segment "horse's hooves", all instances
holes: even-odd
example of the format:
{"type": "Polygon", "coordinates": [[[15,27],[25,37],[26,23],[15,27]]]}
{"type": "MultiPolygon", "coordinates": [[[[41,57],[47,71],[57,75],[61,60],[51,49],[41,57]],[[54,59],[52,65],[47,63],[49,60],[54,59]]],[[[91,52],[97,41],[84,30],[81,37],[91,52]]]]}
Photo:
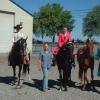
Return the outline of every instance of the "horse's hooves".
{"type": "Polygon", "coordinates": [[[75,86],[80,86],[80,83],[75,83],[75,86]]]}
{"type": "Polygon", "coordinates": [[[34,81],[31,79],[29,79],[29,82],[33,83],[34,81]]]}
{"type": "Polygon", "coordinates": [[[81,87],[83,87],[84,84],[80,82],[80,83],[77,84],[81,87]]]}
{"type": "Polygon", "coordinates": [[[62,91],[62,88],[57,89],[60,91],[62,91]]]}
{"type": "Polygon", "coordinates": [[[15,84],[15,82],[13,80],[10,84],[9,82],[9,85],[14,86],[15,84]]]}
{"type": "Polygon", "coordinates": [[[67,87],[66,89],[65,87],[63,91],[67,91],[67,87]]]}
{"type": "Polygon", "coordinates": [[[20,89],[24,86],[17,85],[16,88],[16,89],[20,89]]]}
{"type": "Polygon", "coordinates": [[[9,85],[14,86],[16,84],[10,83],[9,84],[9,85]]]}
{"type": "Polygon", "coordinates": [[[95,87],[93,86],[89,88],[94,91],[95,89],[95,87]]]}
{"type": "Polygon", "coordinates": [[[84,87],[80,90],[85,91],[85,88],[84,87]]]}

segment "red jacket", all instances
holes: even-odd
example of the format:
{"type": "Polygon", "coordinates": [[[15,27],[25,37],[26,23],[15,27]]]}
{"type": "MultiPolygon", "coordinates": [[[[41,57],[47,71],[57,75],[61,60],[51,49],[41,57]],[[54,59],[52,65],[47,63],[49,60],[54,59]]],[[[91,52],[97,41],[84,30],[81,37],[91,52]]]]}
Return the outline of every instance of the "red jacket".
{"type": "Polygon", "coordinates": [[[69,32],[65,35],[67,36],[64,35],[66,34],[60,33],[58,40],[58,46],[61,47],[66,43],[66,42],[71,41],[71,36],[69,32]]]}
{"type": "Polygon", "coordinates": [[[55,55],[57,55],[57,54],[59,50],[59,47],[62,47],[66,42],[71,41],[71,36],[69,32],[68,32],[65,37],[65,34],[61,33],[60,34],[58,38],[58,47],[55,47],[53,51],[51,52],[55,55]]]}

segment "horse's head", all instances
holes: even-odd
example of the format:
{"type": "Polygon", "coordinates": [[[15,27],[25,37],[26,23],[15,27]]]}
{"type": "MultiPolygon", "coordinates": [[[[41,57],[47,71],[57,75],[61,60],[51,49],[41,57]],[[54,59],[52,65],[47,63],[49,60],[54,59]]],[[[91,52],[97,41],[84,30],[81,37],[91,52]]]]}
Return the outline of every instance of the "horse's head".
{"type": "Polygon", "coordinates": [[[74,46],[72,42],[69,42],[65,44],[64,47],[63,47],[66,52],[71,53],[73,52],[74,48],[74,46]]]}
{"type": "Polygon", "coordinates": [[[63,46],[61,47],[59,51],[62,52],[63,52],[64,55],[69,55],[73,54],[74,46],[72,42],[68,42],[63,46]]]}
{"type": "Polygon", "coordinates": [[[19,47],[19,51],[22,55],[26,49],[27,45],[27,41],[26,43],[27,38],[25,39],[21,38],[23,39],[21,39],[18,41],[19,47]]]}
{"type": "Polygon", "coordinates": [[[89,50],[89,54],[92,55],[93,55],[93,47],[94,43],[93,40],[87,39],[86,44],[87,49],[89,50]]]}

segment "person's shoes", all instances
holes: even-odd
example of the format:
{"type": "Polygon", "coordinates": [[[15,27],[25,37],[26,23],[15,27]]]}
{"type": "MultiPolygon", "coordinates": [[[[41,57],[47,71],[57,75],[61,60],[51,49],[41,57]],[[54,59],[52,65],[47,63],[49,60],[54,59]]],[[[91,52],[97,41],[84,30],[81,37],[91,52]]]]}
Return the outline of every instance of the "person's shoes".
{"type": "Polygon", "coordinates": [[[56,65],[54,60],[51,65],[51,66],[55,66],[56,65]]]}
{"type": "Polygon", "coordinates": [[[51,66],[55,66],[54,62],[53,64],[52,62],[51,66]]]}
{"type": "Polygon", "coordinates": [[[43,89],[43,92],[46,92],[51,89],[49,88],[45,89],[43,89]]]}
{"type": "Polygon", "coordinates": [[[50,88],[47,89],[50,90],[50,88]]]}
{"type": "Polygon", "coordinates": [[[43,92],[47,92],[47,89],[43,89],[43,92]]]}

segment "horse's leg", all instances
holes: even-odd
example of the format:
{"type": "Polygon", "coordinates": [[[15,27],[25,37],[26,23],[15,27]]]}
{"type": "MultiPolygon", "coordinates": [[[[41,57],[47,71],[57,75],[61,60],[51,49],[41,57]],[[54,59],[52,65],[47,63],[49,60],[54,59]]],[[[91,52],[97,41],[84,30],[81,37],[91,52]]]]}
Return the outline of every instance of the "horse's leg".
{"type": "Polygon", "coordinates": [[[84,69],[84,77],[83,75],[84,79],[83,77],[84,81],[84,82],[82,90],[85,90],[86,86],[87,78],[87,69],[84,69]]]}
{"type": "Polygon", "coordinates": [[[83,85],[83,79],[84,77],[83,76],[84,72],[83,74],[83,69],[79,67],[79,75],[80,85],[83,85]]]}
{"type": "Polygon", "coordinates": [[[29,62],[27,66],[28,66],[28,80],[31,81],[30,72],[30,53],[28,54],[29,60],[29,62]]]}
{"type": "Polygon", "coordinates": [[[27,76],[26,74],[27,74],[28,71],[28,79],[30,81],[31,80],[30,75],[30,71],[29,64],[24,64],[23,67],[23,76],[27,76]]]}
{"type": "Polygon", "coordinates": [[[68,75],[68,80],[71,81],[71,71],[72,67],[70,63],[69,70],[67,71],[68,75]]]}
{"type": "Polygon", "coordinates": [[[15,86],[16,78],[16,66],[12,66],[13,70],[13,79],[15,79],[11,82],[13,86],[14,84],[15,86]]]}
{"type": "Polygon", "coordinates": [[[30,74],[30,70],[29,66],[31,65],[27,64],[28,70],[28,80],[31,81],[30,74]]]}
{"type": "Polygon", "coordinates": [[[60,87],[59,89],[61,92],[62,88],[62,70],[59,68],[58,67],[59,73],[59,79],[60,87]]]}
{"type": "Polygon", "coordinates": [[[68,73],[70,73],[66,71],[68,70],[64,69],[63,72],[63,81],[64,91],[67,91],[67,87],[68,77],[68,73]]]}
{"type": "Polygon", "coordinates": [[[85,71],[83,71],[83,77],[82,77],[83,79],[83,83],[82,90],[86,89],[85,88],[85,71]]]}
{"type": "Polygon", "coordinates": [[[67,87],[69,75],[69,70],[70,69],[66,68],[66,65],[63,70],[63,81],[64,91],[67,91],[67,87]]]}
{"type": "Polygon", "coordinates": [[[70,64],[69,65],[68,72],[67,70],[68,74],[68,80],[71,81],[71,71],[73,66],[75,68],[74,55],[72,55],[70,64]]]}
{"type": "Polygon", "coordinates": [[[18,78],[18,86],[20,86],[20,79],[21,75],[22,65],[19,65],[19,69],[18,78]]]}
{"type": "Polygon", "coordinates": [[[93,84],[94,76],[93,74],[94,68],[91,68],[91,81],[92,89],[94,89],[94,82],[93,84]]]}

